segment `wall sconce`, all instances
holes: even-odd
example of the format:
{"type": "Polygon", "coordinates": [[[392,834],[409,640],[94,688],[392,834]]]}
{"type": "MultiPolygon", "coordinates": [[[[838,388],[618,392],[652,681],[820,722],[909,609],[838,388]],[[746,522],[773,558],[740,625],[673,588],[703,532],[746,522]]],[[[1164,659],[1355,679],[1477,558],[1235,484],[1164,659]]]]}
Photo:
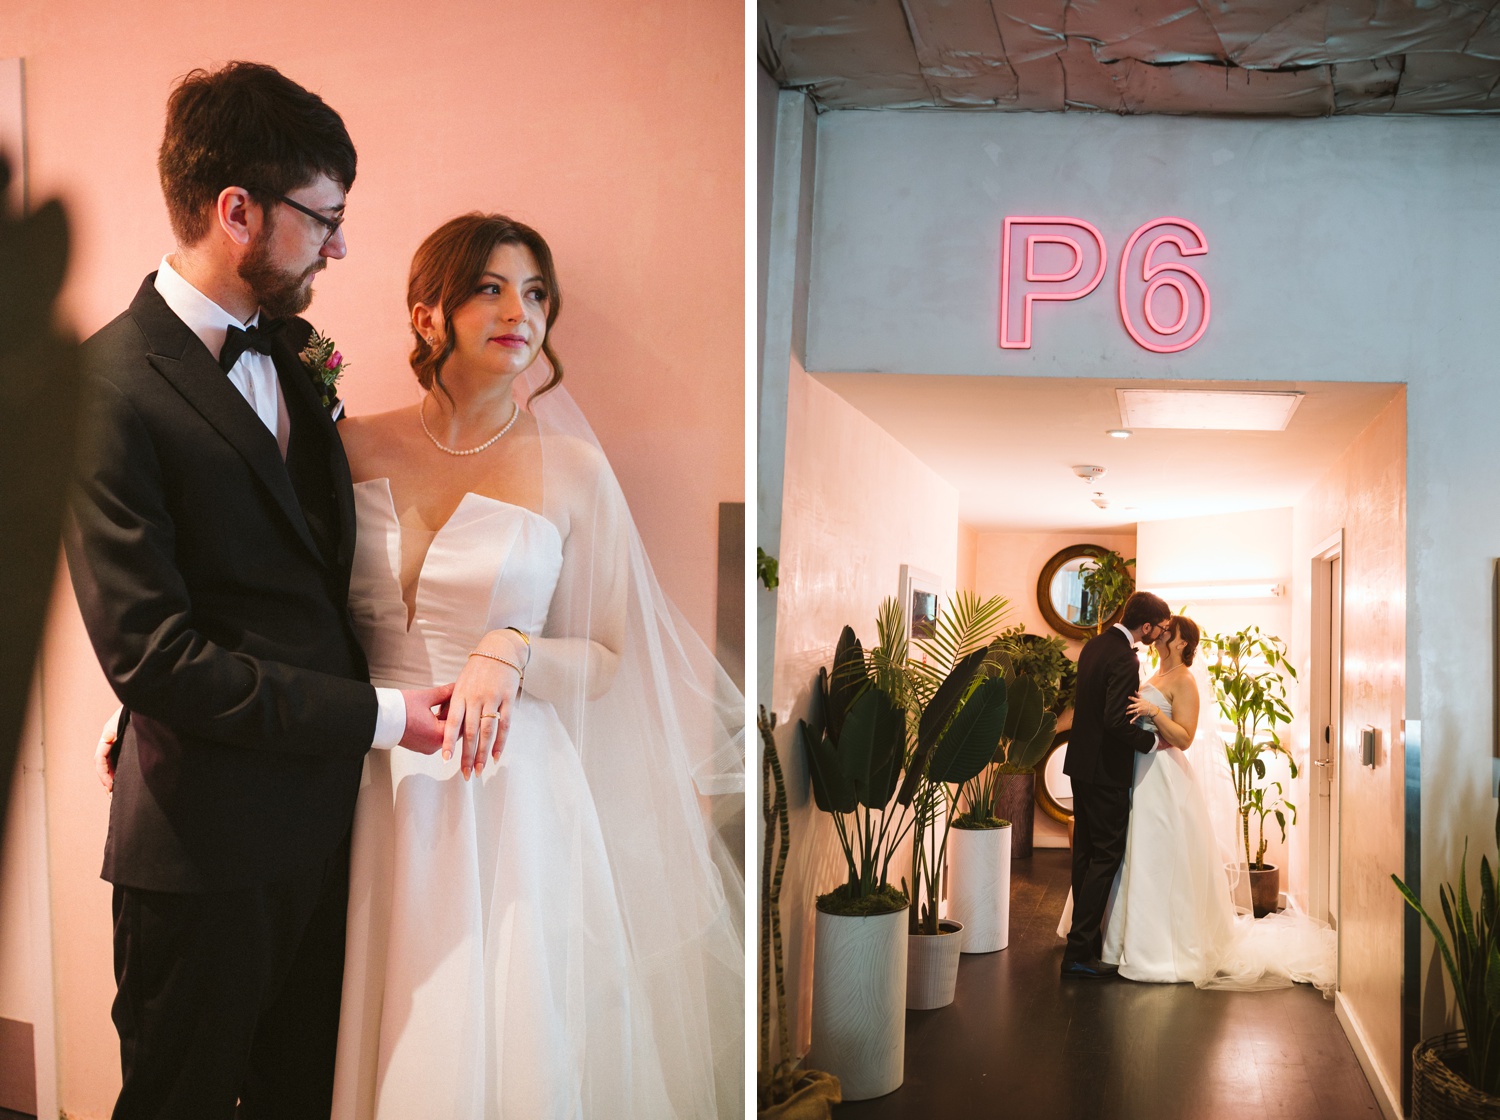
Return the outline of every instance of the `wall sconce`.
{"type": "Polygon", "coordinates": [[[1156,586],[1148,589],[1170,602],[1206,602],[1275,599],[1286,595],[1286,587],[1281,582],[1262,581],[1230,581],[1211,583],[1156,586]]]}

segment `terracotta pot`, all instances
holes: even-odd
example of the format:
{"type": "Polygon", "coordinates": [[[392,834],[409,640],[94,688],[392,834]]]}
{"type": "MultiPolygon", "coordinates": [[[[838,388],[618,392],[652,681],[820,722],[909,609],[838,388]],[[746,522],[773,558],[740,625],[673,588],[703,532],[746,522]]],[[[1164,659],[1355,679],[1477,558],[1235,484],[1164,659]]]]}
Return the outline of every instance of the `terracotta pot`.
{"type": "Polygon", "coordinates": [[[839,1079],[844,1101],[868,1099],[895,1091],[903,1082],[908,953],[908,916],[905,908],[894,913],[864,917],[834,915],[816,911],[812,1019],[812,1048],[806,1060],[807,1067],[825,1070],[839,1079]]]}
{"type": "Polygon", "coordinates": [[[1259,918],[1278,910],[1280,873],[1278,865],[1266,865],[1259,868],[1251,867],[1249,872],[1252,906],[1254,917],[1259,918]]]}
{"type": "Polygon", "coordinates": [[[996,816],[1012,823],[1011,859],[1032,858],[1033,851],[1036,773],[1025,773],[1006,776],[1001,794],[996,798],[994,810],[996,816]]]}
{"type": "Polygon", "coordinates": [[[963,925],[958,922],[942,918],[938,923],[940,934],[908,934],[908,959],[906,1007],[910,1010],[926,1010],[948,1006],[955,998],[956,980],[963,939],[963,925]]]}
{"type": "Polygon", "coordinates": [[[948,837],[948,917],[964,925],[962,953],[986,953],[1005,949],[1008,944],[1008,925],[1012,826],[993,829],[966,829],[954,827],[948,837]]]}

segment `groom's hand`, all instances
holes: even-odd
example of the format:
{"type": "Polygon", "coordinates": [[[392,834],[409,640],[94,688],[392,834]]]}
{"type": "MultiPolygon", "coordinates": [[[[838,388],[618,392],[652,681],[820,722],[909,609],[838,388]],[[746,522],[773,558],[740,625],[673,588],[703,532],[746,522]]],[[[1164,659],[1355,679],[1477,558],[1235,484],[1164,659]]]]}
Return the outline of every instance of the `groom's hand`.
{"type": "Polygon", "coordinates": [[[115,765],[118,728],[123,708],[117,707],[107,719],[102,729],[93,759],[96,774],[106,791],[112,793],[115,779],[115,765]]]}
{"type": "Polygon", "coordinates": [[[428,689],[402,690],[402,696],[406,706],[406,729],[398,745],[425,755],[434,754],[443,746],[444,724],[442,715],[434,713],[433,708],[442,708],[445,715],[447,703],[453,691],[453,684],[449,683],[428,689]]]}

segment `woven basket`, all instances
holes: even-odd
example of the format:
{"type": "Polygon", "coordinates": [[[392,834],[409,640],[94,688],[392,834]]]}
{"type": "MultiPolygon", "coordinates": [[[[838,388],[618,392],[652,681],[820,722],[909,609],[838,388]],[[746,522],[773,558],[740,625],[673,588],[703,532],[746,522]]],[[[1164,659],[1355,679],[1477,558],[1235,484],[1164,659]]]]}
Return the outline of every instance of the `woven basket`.
{"type": "Polygon", "coordinates": [[[1467,1046],[1464,1032],[1456,1031],[1426,1039],[1413,1049],[1412,1105],[1411,1120],[1449,1120],[1453,1118],[1478,1118],[1485,1120],[1500,1120],[1500,1097],[1492,1096],[1474,1088],[1449,1065],[1467,1046]]]}

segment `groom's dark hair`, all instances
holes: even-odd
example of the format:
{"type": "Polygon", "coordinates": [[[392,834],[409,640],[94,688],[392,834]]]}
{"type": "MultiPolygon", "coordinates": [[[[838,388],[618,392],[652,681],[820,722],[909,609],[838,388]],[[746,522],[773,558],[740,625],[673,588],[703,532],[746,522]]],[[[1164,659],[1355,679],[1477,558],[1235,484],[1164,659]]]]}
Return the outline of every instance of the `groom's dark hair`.
{"type": "Polygon", "coordinates": [[[269,66],[236,60],[213,72],[197,69],[186,75],[169,96],[158,168],[172,229],[180,244],[193,246],[207,234],[212,223],[211,207],[225,187],[244,187],[264,206],[324,173],[347,190],[354,184],[357,155],[340,116],[321,99],[269,66]]]}
{"type": "Polygon", "coordinates": [[[1158,596],[1149,592],[1135,592],[1126,600],[1121,623],[1127,630],[1134,630],[1143,625],[1150,623],[1165,623],[1173,616],[1168,604],[1158,596]]]}

